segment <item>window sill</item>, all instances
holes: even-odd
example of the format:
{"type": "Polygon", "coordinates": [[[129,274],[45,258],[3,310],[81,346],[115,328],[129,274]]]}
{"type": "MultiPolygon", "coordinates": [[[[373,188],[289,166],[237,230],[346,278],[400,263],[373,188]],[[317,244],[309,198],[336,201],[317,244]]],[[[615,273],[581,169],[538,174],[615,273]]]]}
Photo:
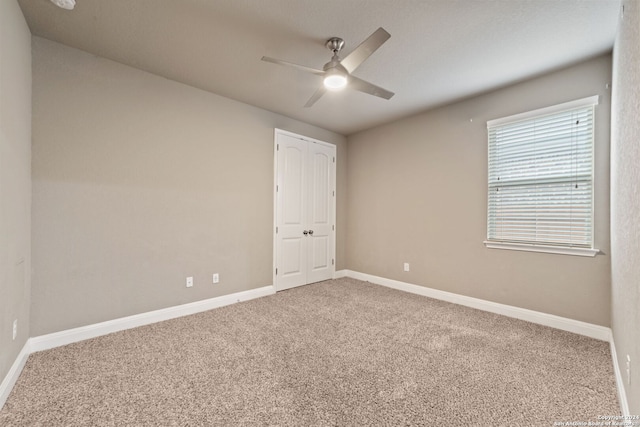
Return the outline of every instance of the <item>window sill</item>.
{"type": "Polygon", "coordinates": [[[484,245],[488,248],[493,249],[499,249],[523,251],[537,252],[558,254],[567,255],[591,257],[601,253],[599,249],[581,248],[576,248],[557,246],[537,245],[533,244],[515,243],[484,241],[484,245]]]}

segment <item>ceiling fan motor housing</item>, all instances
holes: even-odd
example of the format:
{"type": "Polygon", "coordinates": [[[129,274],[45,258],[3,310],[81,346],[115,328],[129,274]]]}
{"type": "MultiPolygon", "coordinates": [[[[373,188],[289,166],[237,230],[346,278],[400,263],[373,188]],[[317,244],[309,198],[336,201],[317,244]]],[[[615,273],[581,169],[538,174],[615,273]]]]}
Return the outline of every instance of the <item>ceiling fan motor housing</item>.
{"type": "Polygon", "coordinates": [[[331,70],[334,73],[345,75],[349,74],[347,70],[340,64],[340,59],[337,53],[344,47],[344,40],[338,37],[334,37],[327,40],[326,47],[334,53],[330,61],[324,65],[323,69],[326,73],[331,70]]]}

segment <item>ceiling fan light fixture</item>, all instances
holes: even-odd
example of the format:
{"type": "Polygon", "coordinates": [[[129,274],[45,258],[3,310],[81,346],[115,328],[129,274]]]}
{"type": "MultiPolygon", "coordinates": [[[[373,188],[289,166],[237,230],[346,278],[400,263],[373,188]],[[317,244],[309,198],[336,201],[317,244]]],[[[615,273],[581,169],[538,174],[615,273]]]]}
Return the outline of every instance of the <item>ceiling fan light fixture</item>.
{"type": "Polygon", "coordinates": [[[340,90],[346,87],[347,83],[347,76],[341,73],[337,72],[330,73],[329,71],[324,79],[324,85],[327,89],[332,90],[340,90]]]}
{"type": "Polygon", "coordinates": [[[75,0],[51,0],[52,3],[61,8],[68,10],[73,10],[76,4],[75,0]]]}

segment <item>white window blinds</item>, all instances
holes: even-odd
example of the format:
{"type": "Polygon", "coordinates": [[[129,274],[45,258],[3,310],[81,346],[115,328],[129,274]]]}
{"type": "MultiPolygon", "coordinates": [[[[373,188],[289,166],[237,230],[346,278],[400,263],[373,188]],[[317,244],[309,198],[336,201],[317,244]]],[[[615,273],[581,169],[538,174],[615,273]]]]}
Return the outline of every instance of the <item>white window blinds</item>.
{"type": "Polygon", "coordinates": [[[597,96],[488,122],[489,163],[488,168],[488,241],[498,242],[583,248],[593,248],[593,155],[594,133],[594,107],[597,103],[597,96]]]}

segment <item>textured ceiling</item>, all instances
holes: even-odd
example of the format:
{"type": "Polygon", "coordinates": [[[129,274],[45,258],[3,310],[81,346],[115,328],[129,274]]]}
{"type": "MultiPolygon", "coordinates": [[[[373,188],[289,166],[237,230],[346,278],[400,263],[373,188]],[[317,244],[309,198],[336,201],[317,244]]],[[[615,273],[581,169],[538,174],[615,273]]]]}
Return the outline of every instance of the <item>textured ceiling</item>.
{"type": "Polygon", "coordinates": [[[329,129],[345,135],[455,100],[499,87],[609,51],[613,46],[620,5],[620,0],[232,0],[78,0],[73,12],[58,8],[48,0],[18,0],[33,34],[55,41],[180,82],[329,129]],[[310,108],[302,107],[321,83],[322,78],[259,60],[264,55],[320,69],[331,57],[324,44],[328,37],[339,36],[346,40],[343,57],[381,25],[392,37],[353,74],[396,93],[389,101],[358,92],[347,90],[326,95],[310,108]]]}

